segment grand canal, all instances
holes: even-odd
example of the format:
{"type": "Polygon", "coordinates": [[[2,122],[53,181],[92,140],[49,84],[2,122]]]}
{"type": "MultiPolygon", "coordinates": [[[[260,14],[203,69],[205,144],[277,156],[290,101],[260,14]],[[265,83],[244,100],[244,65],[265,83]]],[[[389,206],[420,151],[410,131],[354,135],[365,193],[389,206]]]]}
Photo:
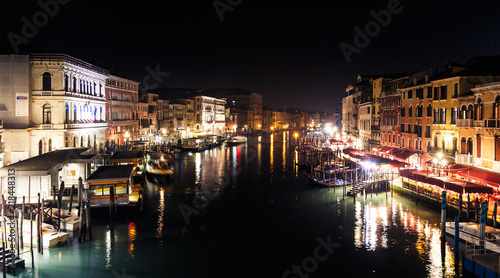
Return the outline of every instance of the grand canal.
{"type": "Polygon", "coordinates": [[[354,200],[348,196],[343,198],[342,191],[319,187],[310,183],[294,164],[293,137],[286,133],[276,133],[272,135],[250,137],[247,145],[225,146],[199,153],[182,153],[175,158],[176,171],[174,179],[163,184],[145,183],[143,213],[138,216],[121,214],[111,226],[108,217],[94,214],[92,227],[93,241],[83,243],[73,240],[66,246],[45,250],[43,255],[35,254],[35,268],[31,269],[29,254],[25,254],[27,269],[17,273],[17,277],[260,277],[451,277],[460,276],[452,250],[447,243],[442,250],[439,227],[440,214],[406,199],[381,193],[354,200]]]}

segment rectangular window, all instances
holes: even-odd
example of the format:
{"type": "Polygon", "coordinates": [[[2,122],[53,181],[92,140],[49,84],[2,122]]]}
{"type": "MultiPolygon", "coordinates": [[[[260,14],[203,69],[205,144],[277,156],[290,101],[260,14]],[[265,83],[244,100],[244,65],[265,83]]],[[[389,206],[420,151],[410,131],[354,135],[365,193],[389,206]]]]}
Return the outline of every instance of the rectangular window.
{"type": "Polygon", "coordinates": [[[439,87],[437,86],[435,87],[434,88],[434,93],[433,100],[439,100],[439,87]]]}
{"type": "MultiPolygon", "coordinates": [[[[500,137],[495,137],[495,161],[500,161],[500,137]]],[[[466,148],[464,147],[463,147],[464,149],[466,148]]],[[[465,145],[464,143],[463,145],[465,145]]]]}
{"type": "Polygon", "coordinates": [[[431,126],[426,126],[425,137],[427,138],[431,138],[431,126]]]}
{"type": "Polygon", "coordinates": [[[440,96],[441,94],[440,99],[442,100],[446,100],[447,98],[447,85],[443,85],[442,87],[441,85],[440,91],[441,89],[440,96]]]}
{"type": "Polygon", "coordinates": [[[455,83],[454,85],[453,98],[457,98],[458,96],[458,83],[455,83]]]}
{"type": "Polygon", "coordinates": [[[434,109],[434,113],[433,124],[438,124],[439,122],[439,109],[434,109]]]}
{"type": "Polygon", "coordinates": [[[476,139],[477,137],[476,141],[477,139],[477,157],[480,158],[481,158],[481,136],[477,136],[476,139]]]}
{"type": "Polygon", "coordinates": [[[401,130],[399,131],[403,133],[404,131],[405,133],[404,124],[401,124],[400,127],[401,130]]]}
{"type": "Polygon", "coordinates": [[[408,99],[411,99],[412,97],[412,90],[408,90],[407,94],[408,92],[408,99]]]}
{"type": "Polygon", "coordinates": [[[441,115],[440,124],[446,124],[446,108],[442,108],[444,109],[441,109],[441,115]]]}
{"type": "Polygon", "coordinates": [[[428,86],[430,87],[427,87],[427,98],[432,98],[432,86],[428,86]]]}
{"type": "Polygon", "coordinates": [[[453,109],[452,107],[451,114],[451,124],[456,124],[456,121],[458,113],[458,109],[459,108],[455,107],[453,109]]]}

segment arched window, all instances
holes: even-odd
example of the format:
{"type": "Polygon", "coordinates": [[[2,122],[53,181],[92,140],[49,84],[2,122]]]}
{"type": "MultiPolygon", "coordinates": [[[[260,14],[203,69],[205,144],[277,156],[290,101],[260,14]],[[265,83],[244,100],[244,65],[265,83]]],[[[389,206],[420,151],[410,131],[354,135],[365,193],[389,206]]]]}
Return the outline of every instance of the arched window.
{"type": "Polygon", "coordinates": [[[80,141],[80,147],[83,147],[83,136],[81,136],[80,141]]]}
{"type": "Polygon", "coordinates": [[[48,150],[49,152],[52,151],[52,141],[53,140],[49,139],[48,144],[48,150]]]}
{"type": "Polygon", "coordinates": [[[69,120],[70,114],[68,113],[70,113],[69,109],[69,105],[67,102],[65,105],[65,123],[69,123],[70,119],[69,120]]]}
{"type": "Polygon", "coordinates": [[[42,76],[42,90],[46,91],[50,91],[52,90],[51,83],[51,74],[48,72],[44,72],[42,76]]]}
{"type": "Polygon", "coordinates": [[[38,144],[38,155],[41,155],[43,152],[43,143],[41,139],[38,144]]]}
{"type": "Polygon", "coordinates": [[[402,107],[401,110],[401,117],[405,117],[405,107],[402,107]]]}
{"type": "Polygon", "coordinates": [[[467,118],[465,119],[473,119],[474,112],[474,108],[472,104],[471,103],[468,107],[467,112],[467,118]]]}
{"type": "Polygon", "coordinates": [[[45,104],[43,107],[43,124],[51,124],[51,108],[49,104],[45,104]]]}
{"type": "Polygon", "coordinates": [[[76,136],[74,136],[73,141],[73,147],[76,147],[78,143],[77,144],[77,140],[78,140],[76,136]]]}
{"type": "Polygon", "coordinates": [[[91,143],[91,139],[89,134],[88,136],[87,140],[88,138],[87,143],[87,147],[90,147],[91,143]]]}
{"type": "Polygon", "coordinates": [[[467,154],[472,155],[473,153],[473,140],[470,136],[467,141],[467,154]]]}
{"type": "Polygon", "coordinates": [[[481,99],[478,99],[477,102],[476,107],[476,111],[475,111],[476,113],[474,119],[478,120],[482,120],[483,119],[482,114],[482,109],[483,111],[482,106],[483,106],[482,103],[481,99]]]}
{"type": "Polygon", "coordinates": [[[66,92],[69,91],[69,79],[68,75],[65,75],[64,78],[64,89],[66,92]]]}
{"type": "Polygon", "coordinates": [[[467,145],[466,138],[464,137],[461,138],[461,142],[460,153],[463,154],[467,154],[467,145]]]}
{"type": "Polygon", "coordinates": [[[460,116],[459,114],[460,119],[467,119],[467,107],[464,105],[462,105],[460,111],[460,116]]]}
{"type": "Polygon", "coordinates": [[[75,77],[73,79],[73,88],[72,88],[74,93],[76,93],[77,83],[77,81],[75,77]]]}
{"type": "Polygon", "coordinates": [[[432,106],[430,103],[427,107],[427,117],[432,117],[432,106]]]}
{"type": "Polygon", "coordinates": [[[73,117],[73,121],[76,122],[77,122],[78,118],[77,113],[77,108],[76,103],[73,107],[73,113],[74,113],[73,117]]]}
{"type": "Polygon", "coordinates": [[[412,117],[412,106],[410,106],[408,110],[408,117],[412,117]]]}

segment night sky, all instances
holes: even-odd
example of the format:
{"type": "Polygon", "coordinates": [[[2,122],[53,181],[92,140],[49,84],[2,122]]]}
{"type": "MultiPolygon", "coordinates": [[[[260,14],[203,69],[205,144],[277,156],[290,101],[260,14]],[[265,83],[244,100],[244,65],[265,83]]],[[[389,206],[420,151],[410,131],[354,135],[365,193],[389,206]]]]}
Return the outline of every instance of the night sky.
{"type": "Polygon", "coordinates": [[[0,2],[0,44],[2,53],[15,53],[11,42],[13,34],[24,38],[21,48],[27,46],[44,52],[65,53],[103,67],[115,67],[118,75],[140,81],[157,68],[162,72],[161,81],[151,85],[174,88],[241,88],[264,94],[264,105],[276,108],[293,107],[311,110],[334,112],[345,93],[345,86],[354,82],[357,74],[375,74],[414,71],[444,66],[446,61],[465,63],[471,56],[500,55],[500,3],[496,1],[344,1],[340,4],[335,1],[258,1],[254,0],[162,1],[133,1],[59,0],[58,9],[44,21],[43,9],[39,2],[18,0],[0,2]],[[372,37],[351,55],[349,64],[339,45],[343,42],[355,47],[355,26],[362,30],[374,20],[374,13],[386,15],[380,10],[390,10],[394,12],[378,29],[371,29],[372,37]],[[33,24],[33,15],[39,15],[37,31],[28,38],[23,35],[23,16],[33,24]],[[213,3],[220,7],[218,13],[213,3]]]}

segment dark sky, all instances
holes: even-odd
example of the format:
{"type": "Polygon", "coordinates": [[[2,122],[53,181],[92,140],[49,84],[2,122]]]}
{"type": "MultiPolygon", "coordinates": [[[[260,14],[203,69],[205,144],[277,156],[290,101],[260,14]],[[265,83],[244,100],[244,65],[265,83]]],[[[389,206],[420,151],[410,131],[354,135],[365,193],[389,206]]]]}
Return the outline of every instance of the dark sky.
{"type": "MultiPolygon", "coordinates": [[[[374,19],[370,11],[379,12],[398,1],[342,1],[296,1],[218,0],[224,4],[239,4],[224,13],[222,22],[211,1],[166,0],[162,1],[131,1],[61,0],[57,10],[44,22],[43,14],[38,17],[40,27],[30,39],[23,35],[24,17],[33,23],[33,15],[40,15],[43,10],[38,1],[17,0],[0,2],[0,42],[3,52],[15,53],[7,35],[15,34],[25,38],[29,45],[46,52],[58,52],[68,54],[103,67],[116,67],[118,75],[141,81],[150,73],[147,69],[157,69],[170,75],[161,77],[161,86],[205,89],[212,88],[241,88],[264,94],[264,104],[274,108],[293,107],[334,112],[344,94],[346,85],[354,82],[357,74],[379,74],[385,72],[406,72],[441,66],[448,60],[465,63],[471,56],[500,55],[500,3],[496,1],[400,1],[397,11],[379,31],[375,29],[369,43],[359,48],[359,54],[350,55],[351,63],[347,62],[339,46],[342,41],[354,47],[355,27],[362,29],[374,19]]],[[[41,0],[42,3],[53,2],[57,0],[41,0]]]]}

